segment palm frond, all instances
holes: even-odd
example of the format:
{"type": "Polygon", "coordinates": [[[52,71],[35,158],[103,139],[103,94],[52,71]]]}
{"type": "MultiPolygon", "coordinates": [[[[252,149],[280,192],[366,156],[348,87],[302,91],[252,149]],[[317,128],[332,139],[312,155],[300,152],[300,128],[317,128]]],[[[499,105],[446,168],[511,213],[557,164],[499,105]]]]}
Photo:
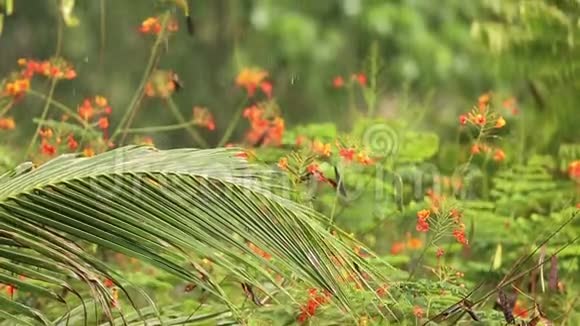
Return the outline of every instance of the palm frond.
{"type": "MultiPolygon", "coordinates": [[[[376,270],[353,252],[352,244],[347,244],[330,235],[324,225],[325,217],[282,196],[279,175],[236,156],[236,149],[216,149],[206,150],[180,149],[161,151],[145,147],[125,147],[90,158],[63,155],[37,168],[29,166],[0,176],[0,271],[4,272],[0,282],[14,285],[20,290],[66,303],[65,299],[58,295],[58,289],[72,291],[83,300],[70,278],[85,284],[110,321],[114,319],[110,307],[111,295],[101,282],[104,277],[114,279],[122,289],[120,275],[85,249],[87,244],[94,244],[138,259],[189,282],[195,283],[227,304],[235,316],[239,312],[222,288],[198,262],[202,258],[209,259],[235,279],[248,283],[265,292],[264,281],[272,283],[293,300],[274,280],[273,273],[303,281],[306,285],[325,289],[347,310],[352,307],[347,292],[350,286],[343,275],[360,275],[362,268],[374,280],[387,281],[376,270]],[[248,241],[265,250],[274,257],[268,261],[248,247],[248,241]],[[38,286],[29,287],[12,275],[18,274],[33,279],[38,286]]],[[[46,324],[48,320],[32,308],[12,302],[1,306],[0,312],[11,313],[16,311],[46,324]]]]}

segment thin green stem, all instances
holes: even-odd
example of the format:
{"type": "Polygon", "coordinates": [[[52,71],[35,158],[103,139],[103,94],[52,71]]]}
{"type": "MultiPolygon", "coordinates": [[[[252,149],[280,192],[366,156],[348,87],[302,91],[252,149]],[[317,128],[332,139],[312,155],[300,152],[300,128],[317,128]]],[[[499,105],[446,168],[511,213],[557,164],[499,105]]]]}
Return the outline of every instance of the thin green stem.
{"type": "Polygon", "coordinates": [[[237,126],[242,116],[243,109],[245,108],[247,102],[247,98],[244,98],[244,99],[238,107],[238,108],[235,113],[222,137],[217,146],[218,147],[223,147],[229,140],[233,132],[237,126]]]}
{"type": "Polygon", "coordinates": [[[106,40],[106,3],[105,5],[106,0],[100,0],[100,40],[99,59],[101,67],[103,67],[105,50],[106,40]]]}
{"type": "Polygon", "coordinates": [[[161,31],[158,35],[156,40],[151,50],[151,55],[138,87],[135,92],[127,109],[121,119],[119,124],[111,137],[111,141],[114,141],[119,135],[123,136],[120,142],[121,144],[124,140],[127,134],[123,132],[128,129],[135,114],[138,106],[144,94],[144,89],[152,72],[155,68],[159,59],[159,51],[167,32],[166,28],[170,17],[169,10],[162,15],[161,24],[161,31]]]}
{"type": "Polygon", "coordinates": [[[162,132],[173,131],[183,129],[194,125],[193,121],[189,122],[177,124],[164,126],[158,126],[139,128],[133,128],[125,130],[123,131],[128,134],[141,133],[151,133],[162,132]]]}
{"type": "MultiPolygon", "coordinates": [[[[185,118],[180,111],[171,97],[167,98],[167,103],[174,116],[180,124],[189,124],[185,118]]],[[[207,142],[201,136],[193,127],[191,124],[185,128],[191,136],[196,142],[199,145],[204,148],[207,148],[208,146],[207,142]]]]}
{"type": "Polygon", "coordinates": [[[86,121],[79,117],[77,113],[73,110],[64,104],[47,96],[40,92],[36,91],[32,89],[29,89],[26,93],[33,96],[50,102],[50,104],[59,109],[65,114],[71,117],[76,120],[80,123],[84,125],[86,124],[86,121]]]}
{"type": "Polygon", "coordinates": [[[0,117],[2,117],[9,111],[13,104],[13,102],[14,101],[10,100],[7,105],[2,108],[2,110],[0,110],[0,117]]]}
{"type": "MultiPolygon", "coordinates": [[[[40,119],[42,121],[46,120],[50,106],[52,97],[53,97],[56,86],[56,85],[58,81],[56,78],[52,78],[49,91],[40,119]]],[[[25,155],[25,159],[28,157],[31,152],[33,147],[37,140],[38,136],[43,124],[39,123],[37,127],[30,143],[26,151],[25,155]]]]}
{"type": "Polygon", "coordinates": [[[57,17],[57,36],[56,40],[55,57],[58,57],[60,54],[62,49],[63,37],[63,18],[61,14],[59,9],[57,7],[56,19],[57,17]]]}

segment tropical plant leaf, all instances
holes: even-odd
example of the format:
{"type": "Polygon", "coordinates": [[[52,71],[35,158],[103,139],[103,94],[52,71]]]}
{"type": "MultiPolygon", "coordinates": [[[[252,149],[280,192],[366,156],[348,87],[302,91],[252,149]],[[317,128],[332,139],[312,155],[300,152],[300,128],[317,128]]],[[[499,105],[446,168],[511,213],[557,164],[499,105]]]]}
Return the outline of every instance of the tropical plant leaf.
{"type": "MultiPolygon", "coordinates": [[[[92,297],[101,307],[109,320],[115,319],[109,305],[114,299],[101,281],[110,277],[125,292],[120,276],[84,248],[89,243],[133,257],[190,282],[197,284],[229,306],[234,317],[240,312],[213,277],[196,262],[203,258],[211,260],[231,278],[245,282],[266,293],[264,282],[271,283],[296,302],[273,278],[273,273],[303,281],[306,286],[322,288],[332,293],[335,301],[349,311],[352,307],[347,292],[353,285],[345,281],[345,275],[369,274],[369,281],[362,282],[367,286],[374,281],[386,282],[368,262],[357,256],[353,249],[354,243],[347,244],[330,235],[325,226],[325,217],[284,197],[285,189],[279,185],[280,175],[238,157],[236,149],[218,149],[206,150],[180,149],[161,151],[146,147],[125,147],[90,158],[66,155],[56,158],[37,168],[19,169],[0,176],[0,236],[5,240],[0,247],[0,271],[7,274],[22,273],[36,282],[34,287],[26,288],[13,277],[6,276],[2,281],[53,299],[58,288],[71,290],[72,286],[64,281],[65,276],[71,276],[88,286],[92,297]],[[265,259],[249,247],[249,242],[271,254],[272,259],[265,259]]],[[[12,313],[15,304],[0,307],[1,312],[12,313]]],[[[27,316],[38,316],[34,310],[29,310],[27,316]]]]}

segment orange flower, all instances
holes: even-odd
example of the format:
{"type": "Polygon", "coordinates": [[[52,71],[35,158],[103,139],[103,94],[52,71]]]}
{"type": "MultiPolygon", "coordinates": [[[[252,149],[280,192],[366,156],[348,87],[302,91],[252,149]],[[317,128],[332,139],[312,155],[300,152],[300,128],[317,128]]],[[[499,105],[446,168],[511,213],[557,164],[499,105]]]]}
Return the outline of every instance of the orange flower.
{"type": "Polygon", "coordinates": [[[486,119],[485,115],[481,114],[477,114],[472,118],[474,123],[478,125],[483,126],[486,124],[486,119]]]}
{"type": "Polygon", "coordinates": [[[425,220],[429,218],[430,216],[430,210],[424,209],[421,210],[417,212],[417,217],[420,219],[425,220]]]}
{"type": "Polygon", "coordinates": [[[92,106],[91,102],[89,99],[85,99],[82,104],[78,109],[78,111],[79,115],[82,119],[87,120],[91,119],[94,113],[94,110],[92,106]]]}
{"type": "Polygon", "coordinates": [[[580,160],[576,160],[572,162],[571,162],[568,167],[568,174],[571,179],[576,179],[580,180],[580,160]]]}
{"type": "Polygon", "coordinates": [[[11,130],[15,129],[15,122],[13,118],[0,118],[0,130],[11,130]]]}
{"type": "Polygon", "coordinates": [[[41,145],[41,153],[48,156],[52,156],[56,154],[56,147],[52,145],[49,143],[44,138],[41,145]]]}
{"type": "Polygon", "coordinates": [[[452,234],[456,239],[458,242],[464,245],[468,245],[468,241],[466,237],[464,228],[462,225],[460,228],[453,230],[452,234]]]}
{"type": "Polygon", "coordinates": [[[142,22],[140,27],[138,31],[144,34],[156,34],[160,33],[161,29],[161,24],[158,18],[156,17],[149,17],[142,22]]]}
{"type": "Polygon", "coordinates": [[[475,155],[480,153],[481,152],[481,148],[479,144],[474,144],[472,145],[470,150],[471,154],[475,155]]]}
{"type": "Polygon", "coordinates": [[[263,93],[269,98],[271,98],[272,97],[273,89],[272,83],[267,81],[264,81],[260,83],[260,88],[263,93]]]}
{"type": "Polygon", "coordinates": [[[114,283],[111,279],[107,278],[103,281],[103,285],[108,288],[112,288],[115,284],[114,283]]]}
{"type": "Polygon", "coordinates": [[[366,86],[367,82],[367,78],[365,74],[362,73],[358,73],[355,77],[358,83],[362,86],[366,86]]]}
{"type": "Polygon", "coordinates": [[[243,68],[237,76],[235,81],[237,86],[245,88],[247,92],[250,97],[254,95],[255,90],[260,83],[268,76],[267,72],[261,69],[255,68],[243,68]]]}
{"type": "Polygon", "coordinates": [[[397,255],[403,251],[405,249],[406,245],[404,242],[396,242],[392,244],[390,251],[392,255],[397,255]]]}
{"type": "Polygon", "coordinates": [[[311,163],[311,164],[307,166],[307,172],[314,174],[319,172],[319,168],[318,164],[314,163],[311,163]]]}
{"type": "Polygon", "coordinates": [[[93,157],[95,154],[94,150],[92,148],[88,147],[83,150],[83,155],[86,157],[93,157]]]}
{"type": "Polygon", "coordinates": [[[288,166],[288,159],[286,157],[282,157],[277,164],[279,168],[283,170],[287,170],[288,166]]]}
{"type": "Polygon", "coordinates": [[[505,160],[506,155],[505,155],[504,151],[500,149],[496,149],[494,153],[493,158],[495,161],[500,162],[504,160],[505,160]]]}
{"type": "Polygon", "coordinates": [[[411,237],[407,241],[407,247],[413,250],[420,249],[423,245],[422,241],[420,239],[411,237]]]}
{"type": "Polygon", "coordinates": [[[423,232],[425,233],[429,231],[429,225],[426,219],[424,219],[418,218],[417,221],[416,226],[416,230],[419,232],[423,232]]]}
{"type": "Polygon", "coordinates": [[[500,116],[496,121],[495,128],[501,128],[505,126],[506,124],[506,120],[502,117],[500,116]]]}
{"type": "Polygon", "coordinates": [[[52,129],[48,128],[44,129],[41,129],[39,132],[39,136],[44,139],[48,139],[52,138],[53,134],[53,133],[52,129]]]}
{"type": "Polygon", "coordinates": [[[413,309],[413,315],[418,318],[423,318],[424,314],[424,312],[422,308],[418,306],[414,306],[413,309]]]}
{"type": "Polygon", "coordinates": [[[340,88],[344,86],[344,80],[342,76],[336,76],[333,80],[333,87],[336,88],[340,88]]]}
{"type": "Polygon", "coordinates": [[[102,96],[100,96],[96,95],[94,101],[96,105],[103,108],[107,106],[108,104],[108,102],[106,98],[102,96]]]}
{"type": "Polygon", "coordinates": [[[484,110],[488,105],[491,99],[491,93],[489,92],[487,93],[485,93],[479,96],[478,101],[478,106],[480,110],[484,110]]]}
{"type": "Polygon", "coordinates": [[[341,157],[347,161],[352,161],[354,158],[354,156],[356,153],[354,148],[342,148],[341,150],[340,148],[339,154],[341,157]]]}
{"type": "Polygon", "coordinates": [[[374,161],[364,152],[359,152],[356,157],[358,162],[363,165],[369,165],[374,163],[374,161]]]}
{"type": "Polygon", "coordinates": [[[314,152],[320,155],[327,156],[327,157],[331,155],[331,145],[329,144],[324,144],[321,142],[316,140],[312,143],[312,147],[314,152]]]}
{"type": "Polygon", "coordinates": [[[466,125],[468,120],[468,119],[467,115],[463,114],[459,116],[459,120],[461,125],[466,125]]]}
{"type": "Polygon", "coordinates": [[[110,128],[109,127],[109,121],[107,117],[101,117],[100,119],[99,117],[98,124],[97,122],[99,128],[103,130],[110,128]]]}
{"type": "Polygon", "coordinates": [[[79,145],[77,141],[74,138],[72,134],[68,136],[67,142],[68,148],[72,151],[76,151],[79,145]]]}
{"type": "Polygon", "coordinates": [[[4,89],[4,93],[8,96],[12,96],[13,98],[18,99],[22,97],[28,91],[30,87],[30,83],[29,79],[23,78],[21,79],[17,79],[11,82],[7,82],[5,85],[4,89]]]}

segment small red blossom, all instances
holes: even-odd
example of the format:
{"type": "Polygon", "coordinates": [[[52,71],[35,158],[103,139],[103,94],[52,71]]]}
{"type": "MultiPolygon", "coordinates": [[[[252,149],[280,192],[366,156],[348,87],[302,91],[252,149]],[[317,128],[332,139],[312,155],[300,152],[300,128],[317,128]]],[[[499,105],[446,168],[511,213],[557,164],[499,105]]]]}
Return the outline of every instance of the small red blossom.
{"type": "Polygon", "coordinates": [[[484,115],[480,113],[476,115],[472,118],[474,123],[480,126],[484,126],[485,125],[487,120],[486,119],[485,115],[484,115]]]}
{"type": "Polygon", "coordinates": [[[48,156],[52,156],[56,154],[56,147],[48,143],[48,141],[44,140],[42,142],[41,149],[41,153],[48,156]]]}
{"type": "Polygon", "coordinates": [[[109,128],[109,121],[107,117],[101,117],[100,119],[99,117],[98,123],[97,121],[98,127],[102,130],[104,130],[109,128]]]}
{"type": "Polygon", "coordinates": [[[77,141],[74,138],[72,134],[68,136],[67,140],[67,144],[68,148],[72,151],[76,151],[79,145],[77,141]]]}
{"type": "Polygon", "coordinates": [[[404,250],[406,246],[405,242],[396,242],[391,245],[390,253],[393,255],[397,255],[403,251],[405,251],[404,250]]]}
{"type": "Polygon", "coordinates": [[[0,118],[0,130],[11,130],[15,129],[16,125],[14,119],[12,118],[0,118]]]}
{"type": "Polygon", "coordinates": [[[422,308],[418,306],[414,306],[413,309],[413,315],[417,318],[423,318],[424,314],[424,312],[422,308]]]}
{"type": "Polygon", "coordinates": [[[273,90],[273,86],[271,82],[267,81],[264,81],[260,83],[260,88],[263,93],[269,98],[272,98],[273,90]]]}
{"type": "Polygon", "coordinates": [[[460,244],[467,245],[468,243],[468,239],[466,238],[465,231],[463,227],[460,227],[460,228],[453,230],[452,234],[460,244]]]}
{"type": "Polygon", "coordinates": [[[468,121],[468,119],[467,115],[463,114],[459,116],[459,121],[461,125],[466,125],[468,121]]]}
{"type": "Polygon", "coordinates": [[[343,87],[345,83],[343,77],[341,76],[336,76],[333,80],[333,82],[332,83],[334,88],[341,88],[343,87]]]}
{"type": "Polygon", "coordinates": [[[103,285],[108,288],[111,288],[115,286],[114,282],[111,279],[107,278],[103,281],[103,285]]]}
{"type": "Polygon", "coordinates": [[[445,252],[443,248],[438,247],[436,252],[436,256],[437,258],[441,258],[444,254],[445,252]]]}
{"type": "Polygon", "coordinates": [[[496,149],[494,153],[493,158],[496,162],[500,162],[505,160],[506,156],[504,151],[500,149],[496,149]]]}
{"type": "Polygon", "coordinates": [[[365,86],[367,85],[367,79],[366,75],[362,73],[358,73],[356,76],[356,79],[359,84],[364,87],[365,86]]]}
{"type": "Polygon", "coordinates": [[[353,148],[341,148],[339,152],[339,156],[341,156],[344,160],[348,161],[352,161],[353,160],[356,153],[355,149],[353,148]]]}
{"type": "Polygon", "coordinates": [[[419,232],[423,232],[425,233],[429,231],[429,226],[428,222],[424,219],[418,218],[417,221],[416,226],[416,230],[419,232]]]}
{"type": "Polygon", "coordinates": [[[568,166],[568,174],[571,179],[580,181],[580,160],[574,160],[576,161],[572,161],[568,166]]]}
{"type": "Polygon", "coordinates": [[[421,210],[417,212],[417,217],[420,219],[425,220],[429,218],[430,216],[430,210],[424,209],[421,210]]]}
{"type": "Polygon", "coordinates": [[[237,86],[245,88],[247,93],[248,97],[252,97],[254,94],[256,89],[263,81],[268,75],[267,71],[257,68],[243,68],[237,76],[235,81],[237,86]]]}

